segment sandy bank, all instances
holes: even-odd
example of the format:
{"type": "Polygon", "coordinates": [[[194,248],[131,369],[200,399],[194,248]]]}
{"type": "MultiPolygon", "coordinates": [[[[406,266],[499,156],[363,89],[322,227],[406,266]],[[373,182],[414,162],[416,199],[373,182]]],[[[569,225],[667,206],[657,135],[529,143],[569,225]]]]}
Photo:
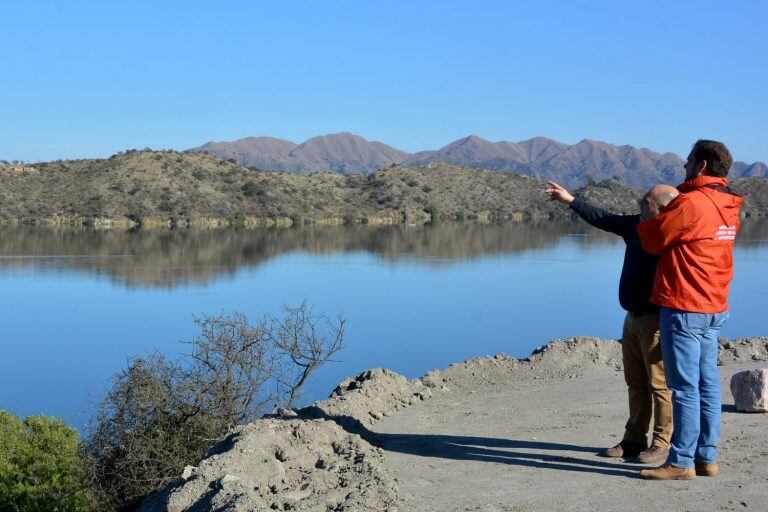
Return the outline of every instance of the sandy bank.
{"type": "MultiPolygon", "coordinates": [[[[503,356],[475,358],[411,381],[388,370],[373,370],[343,382],[329,398],[304,409],[239,428],[194,467],[188,467],[176,483],[144,503],[144,511],[224,510],[369,511],[408,511],[651,510],[764,510],[768,495],[768,415],[739,414],[725,405],[720,459],[723,475],[713,479],[699,478],[691,482],[649,483],[636,478],[642,466],[598,457],[595,452],[618,441],[626,416],[626,392],[621,371],[620,345],[589,337],[554,341],[524,360],[503,356]]],[[[732,404],[727,384],[731,374],[741,369],[767,365],[768,338],[722,341],[720,355],[725,404],[732,404]]]]}

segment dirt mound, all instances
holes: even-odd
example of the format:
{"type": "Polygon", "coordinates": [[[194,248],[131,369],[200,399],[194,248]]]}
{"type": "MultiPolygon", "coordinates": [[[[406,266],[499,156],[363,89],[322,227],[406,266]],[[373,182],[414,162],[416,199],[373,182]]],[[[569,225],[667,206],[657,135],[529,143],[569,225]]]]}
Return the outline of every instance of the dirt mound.
{"type": "Polygon", "coordinates": [[[348,433],[332,421],[265,419],[239,428],[210,451],[197,467],[187,467],[178,483],[146,501],[141,512],[178,512],[190,510],[245,511],[287,510],[312,512],[341,511],[392,511],[404,509],[393,478],[383,465],[383,451],[370,445],[356,435],[348,433]]]}
{"type": "Polygon", "coordinates": [[[453,364],[444,370],[433,370],[420,379],[427,387],[453,391],[460,390],[471,392],[490,389],[500,389],[520,385],[523,381],[527,386],[537,382],[543,383],[577,377],[590,365],[599,365],[611,371],[621,370],[621,346],[614,340],[606,340],[590,337],[576,337],[568,339],[554,340],[535,350],[529,358],[520,361],[502,353],[492,357],[476,357],[460,363],[453,364]]]}
{"type": "Polygon", "coordinates": [[[429,398],[433,394],[421,381],[408,379],[390,370],[374,369],[344,380],[332,393],[330,397],[298,411],[281,411],[276,415],[239,428],[210,451],[197,467],[188,467],[179,481],[146,501],[141,511],[147,512],[284,510],[307,511],[402,511],[406,508],[398,496],[395,481],[383,467],[383,451],[356,434],[371,435],[367,427],[394,411],[429,398]]]}
{"type": "Polygon", "coordinates": [[[343,425],[348,430],[372,425],[393,411],[432,397],[432,391],[420,380],[410,380],[395,372],[384,369],[375,369],[366,371],[353,378],[347,378],[333,391],[330,397],[298,411],[299,416],[307,418],[322,418],[331,419],[343,425]]]}
{"type": "MultiPolygon", "coordinates": [[[[535,350],[527,359],[519,360],[502,353],[492,357],[475,357],[460,363],[451,364],[446,370],[433,370],[420,379],[428,388],[439,388],[472,392],[518,386],[523,382],[527,385],[577,378],[594,365],[610,371],[621,371],[623,367],[620,343],[615,340],[607,340],[591,337],[574,337],[554,340],[535,350]]],[[[738,363],[768,360],[768,337],[719,340],[719,364],[738,363]]]]}

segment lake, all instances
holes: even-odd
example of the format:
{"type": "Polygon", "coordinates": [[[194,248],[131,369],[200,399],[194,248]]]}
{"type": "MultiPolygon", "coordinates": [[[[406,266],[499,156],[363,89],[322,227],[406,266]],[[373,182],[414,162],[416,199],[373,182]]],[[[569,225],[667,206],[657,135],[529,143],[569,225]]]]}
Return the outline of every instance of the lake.
{"type": "MultiPolygon", "coordinates": [[[[19,415],[44,413],[61,417],[81,429],[87,422],[95,404],[109,386],[111,376],[126,366],[128,358],[158,349],[170,359],[189,349],[179,342],[196,336],[193,315],[240,311],[254,321],[266,313],[279,314],[282,304],[296,305],[306,299],[318,312],[343,315],[347,322],[345,348],[307,384],[305,401],[323,398],[345,377],[373,367],[386,367],[412,378],[473,356],[503,352],[521,358],[552,339],[583,335],[618,338],[624,313],[617,303],[617,289],[624,248],[622,240],[577,222],[489,225],[440,224],[422,227],[369,227],[199,231],[99,231],[14,227],[0,228],[0,344],[0,407],[19,415]]],[[[768,223],[745,223],[736,243],[736,273],[731,292],[731,317],[722,334],[729,338],[768,335],[765,307],[768,296],[768,223]]]]}

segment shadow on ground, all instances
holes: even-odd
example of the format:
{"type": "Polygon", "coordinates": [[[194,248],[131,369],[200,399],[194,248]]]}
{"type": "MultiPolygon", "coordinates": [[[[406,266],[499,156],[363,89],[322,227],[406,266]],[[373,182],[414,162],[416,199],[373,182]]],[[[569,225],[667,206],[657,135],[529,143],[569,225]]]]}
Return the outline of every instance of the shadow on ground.
{"type": "Polygon", "coordinates": [[[312,406],[301,411],[303,416],[332,420],[349,432],[359,435],[368,442],[385,450],[419,456],[455,460],[476,461],[573,472],[592,473],[604,475],[637,478],[643,466],[632,464],[598,460],[569,455],[574,452],[582,454],[596,454],[600,448],[547,442],[450,435],[378,433],[370,430],[357,419],[347,416],[329,416],[312,406]]]}

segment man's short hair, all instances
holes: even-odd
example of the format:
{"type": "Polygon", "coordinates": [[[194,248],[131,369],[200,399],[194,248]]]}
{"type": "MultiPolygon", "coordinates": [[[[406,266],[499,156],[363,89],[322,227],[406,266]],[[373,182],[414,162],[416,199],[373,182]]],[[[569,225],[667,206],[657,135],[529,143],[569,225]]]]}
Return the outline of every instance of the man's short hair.
{"type": "Polygon", "coordinates": [[[700,139],[693,145],[692,154],[696,163],[703,161],[708,163],[704,174],[717,177],[726,177],[733,162],[732,155],[723,143],[716,141],[700,139]]]}

